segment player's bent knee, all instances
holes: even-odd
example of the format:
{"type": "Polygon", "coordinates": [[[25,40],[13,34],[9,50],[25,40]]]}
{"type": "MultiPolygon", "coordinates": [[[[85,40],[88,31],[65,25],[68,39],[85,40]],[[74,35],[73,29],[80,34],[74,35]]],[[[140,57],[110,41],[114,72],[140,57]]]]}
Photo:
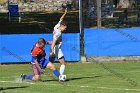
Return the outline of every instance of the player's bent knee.
{"type": "Polygon", "coordinates": [[[66,63],[64,59],[64,57],[63,57],[59,59],[60,64],[66,65],[66,63]]]}
{"type": "Polygon", "coordinates": [[[52,63],[48,63],[47,68],[49,68],[51,70],[55,70],[56,69],[54,65],[52,63]]]}
{"type": "Polygon", "coordinates": [[[33,78],[34,81],[38,81],[39,79],[39,75],[35,75],[33,78]]]}

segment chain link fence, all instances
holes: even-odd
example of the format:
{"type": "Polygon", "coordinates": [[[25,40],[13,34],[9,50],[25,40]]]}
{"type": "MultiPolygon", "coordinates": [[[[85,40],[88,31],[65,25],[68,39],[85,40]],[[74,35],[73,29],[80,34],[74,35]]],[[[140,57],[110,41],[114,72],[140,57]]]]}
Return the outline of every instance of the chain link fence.
{"type": "MultiPolygon", "coordinates": [[[[102,27],[110,28],[115,27],[140,27],[140,0],[102,0],[101,9],[101,15],[102,27]]],[[[97,27],[97,0],[83,0],[83,17],[84,27],[97,27]]]]}

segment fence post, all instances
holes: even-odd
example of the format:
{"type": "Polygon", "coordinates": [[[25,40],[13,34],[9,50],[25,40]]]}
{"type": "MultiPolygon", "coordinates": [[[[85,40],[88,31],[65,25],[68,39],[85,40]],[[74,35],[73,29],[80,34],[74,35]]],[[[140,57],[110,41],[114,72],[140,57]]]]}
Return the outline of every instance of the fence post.
{"type": "Polygon", "coordinates": [[[100,28],[101,28],[101,0],[96,0],[97,2],[97,27],[100,28]]]}

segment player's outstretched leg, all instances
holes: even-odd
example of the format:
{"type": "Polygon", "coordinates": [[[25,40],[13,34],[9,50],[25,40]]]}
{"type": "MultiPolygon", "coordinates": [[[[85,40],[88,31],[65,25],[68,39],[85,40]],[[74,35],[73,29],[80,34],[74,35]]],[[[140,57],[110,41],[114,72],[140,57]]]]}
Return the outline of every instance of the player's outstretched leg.
{"type": "Polygon", "coordinates": [[[50,61],[47,65],[47,68],[53,71],[54,75],[59,79],[60,74],[58,70],[55,68],[54,63],[53,65],[50,61]]]}
{"type": "Polygon", "coordinates": [[[66,79],[66,75],[61,75],[57,69],[55,68],[54,63],[53,65],[50,61],[47,66],[47,68],[48,68],[53,71],[54,75],[56,76],[59,81],[65,81],[66,79]]]}

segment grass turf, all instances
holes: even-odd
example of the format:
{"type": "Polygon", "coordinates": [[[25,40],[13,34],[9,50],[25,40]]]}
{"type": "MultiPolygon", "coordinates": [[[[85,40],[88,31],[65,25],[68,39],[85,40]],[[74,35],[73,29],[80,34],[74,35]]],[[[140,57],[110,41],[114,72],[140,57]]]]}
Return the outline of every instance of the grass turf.
{"type": "MultiPolygon", "coordinates": [[[[21,73],[31,74],[31,65],[29,64],[18,64],[0,65],[0,93],[140,93],[140,67],[139,69],[140,62],[121,62],[117,63],[111,62],[113,63],[103,63],[99,64],[93,63],[68,63],[66,68],[66,72],[68,80],[66,82],[60,83],[57,81],[51,78],[48,74],[52,74],[53,73],[49,70],[47,68],[45,74],[41,76],[41,80],[37,82],[29,81],[25,81],[21,83],[18,83],[15,81],[17,77],[18,78],[21,73]],[[115,73],[119,73],[120,74],[115,74],[115,73]],[[135,82],[135,85],[132,84],[135,82]],[[105,67],[109,69],[105,69],[105,68],[105,67]],[[129,81],[133,81],[133,83],[131,82],[129,81]]],[[[57,68],[59,67],[59,63],[56,63],[57,68]]]]}

